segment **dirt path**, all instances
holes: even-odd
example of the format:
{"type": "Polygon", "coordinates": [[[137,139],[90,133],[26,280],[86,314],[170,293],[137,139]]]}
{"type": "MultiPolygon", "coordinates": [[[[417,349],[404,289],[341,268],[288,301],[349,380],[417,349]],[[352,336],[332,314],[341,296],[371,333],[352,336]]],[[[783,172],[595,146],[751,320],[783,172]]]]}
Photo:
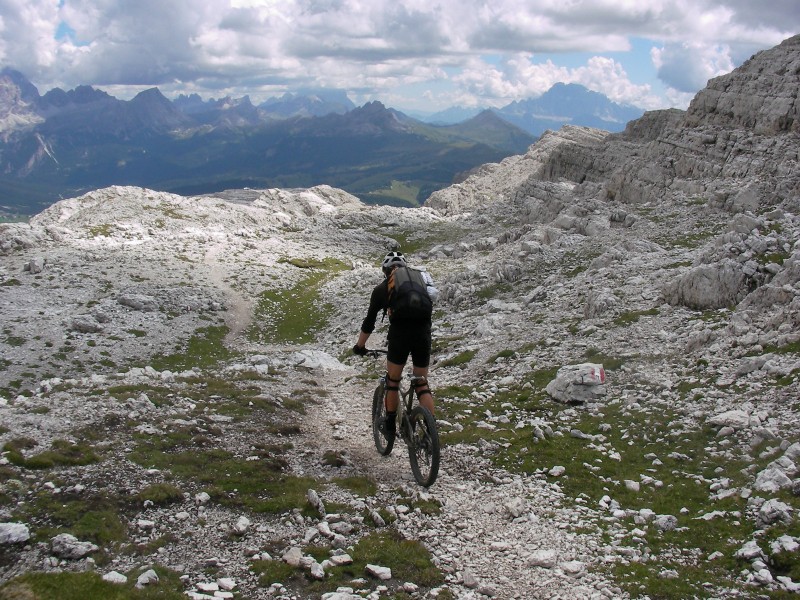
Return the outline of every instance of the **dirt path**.
{"type": "Polygon", "coordinates": [[[226,344],[230,346],[243,341],[243,335],[252,321],[254,312],[254,302],[239,291],[235,290],[228,282],[229,271],[221,261],[222,252],[229,246],[221,242],[211,246],[206,252],[202,261],[207,265],[209,277],[214,288],[219,290],[225,295],[228,309],[224,312],[226,324],[230,330],[226,338],[226,344]]]}
{"type": "Polygon", "coordinates": [[[317,439],[321,444],[333,445],[347,454],[359,473],[375,481],[381,489],[394,489],[403,484],[416,485],[410,470],[407,449],[399,439],[390,457],[383,457],[378,454],[374,445],[370,420],[372,396],[375,382],[351,377],[356,372],[344,371],[327,374],[327,395],[315,412],[316,416],[307,421],[306,425],[312,432],[310,443],[317,439]]]}
{"type": "Polygon", "coordinates": [[[580,514],[575,507],[561,507],[561,496],[556,487],[536,476],[513,476],[496,470],[471,447],[455,445],[443,447],[439,478],[430,489],[416,485],[410,470],[407,447],[399,440],[390,457],[380,457],[374,446],[369,420],[373,381],[353,377],[355,371],[326,372],[325,396],[304,423],[308,445],[318,451],[334,449],[346,452],[357,474],[377,482],[377,499],[390,505],[397,502],[398,490],[441,505],[439,514],[426,514],[417,511],[401,514],[395,526],[409,538],[420,540],[431,552],[434,560],[458,591],[457,598],[476,598],[488,596],[503,598],[624,598],[624,594],[591,570],[602,554],[598,537],[571,533],[580,523],[580,514]]]}

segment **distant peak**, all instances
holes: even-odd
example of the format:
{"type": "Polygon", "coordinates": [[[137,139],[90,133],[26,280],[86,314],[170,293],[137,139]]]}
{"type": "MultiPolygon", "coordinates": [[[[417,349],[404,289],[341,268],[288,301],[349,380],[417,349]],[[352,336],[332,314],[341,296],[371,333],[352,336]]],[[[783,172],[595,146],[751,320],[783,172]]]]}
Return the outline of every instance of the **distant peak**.
{"type": "Polygon", "coordinates": [[[139,99],[150,99],[155,98],[167,100],[156,86],[143,91],[138,94],[134,97],[134,100],[139,99]]]}

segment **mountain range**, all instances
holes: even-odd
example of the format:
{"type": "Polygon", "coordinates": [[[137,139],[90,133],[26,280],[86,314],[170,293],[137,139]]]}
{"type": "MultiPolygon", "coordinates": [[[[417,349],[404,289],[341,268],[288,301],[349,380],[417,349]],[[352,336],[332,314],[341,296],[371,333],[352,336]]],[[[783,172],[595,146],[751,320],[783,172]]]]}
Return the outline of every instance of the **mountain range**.
{"type": "Polygon", "coordinates": [[[0,72],[0,215],[31,215],[60,199],[109,185],[135,185],[182,194],[198,194],[243,187],[305,187],[324,183],[340,187],[368,203],[419,206],[432,192],[463,179],[474,168],[525,151],[545,130],[569,123],[621,131],[628,121],[642,115],[643,110],[621,106],[581,86],[558,84],[539,99],[513,103],[501,109],[485,109],[455,124],[433,114],[430,123],[375,102],[356,107],[343,91],[311,90],[275,97],[255,106],[248,97],[204,100],[197,95],[181,95],[172,102],[154,87],[125,102],[88,85],[67,91],[55,88],[42,95],[21,73],[7,68],[0,72]]]}

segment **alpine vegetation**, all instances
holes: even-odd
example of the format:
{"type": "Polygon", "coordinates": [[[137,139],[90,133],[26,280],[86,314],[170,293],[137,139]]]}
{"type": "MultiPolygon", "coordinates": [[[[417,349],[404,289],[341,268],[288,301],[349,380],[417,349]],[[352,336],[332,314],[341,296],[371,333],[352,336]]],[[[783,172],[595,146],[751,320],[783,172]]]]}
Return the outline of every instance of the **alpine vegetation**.
{"type": "MultiPolygon", "coordinates": [[[[480,168],[464,181],[435,193],[419,208],[372,206],[334,187],[250,190],[186,197],[132,187],[109,187],[56,203],[26,223],[0,224],[0,598],[465,598],[777,598],[797,595],[800,583],[800,35],[709,82],[686,111],[650,111],[617,134],[573,125],[546,133],[524,153],[480,168]],[[416,485],[401,447],[385,458],[374,450],[370,409],[383,362],[351,354],[371,291],[381,280],[380,259],[399,250],[431,275],[440,293],[433,307],[433,357],[429,375],[442,450],[438,478],[428,489],[416,485]]],[[[379,321],[368,346],[382,348],[387,324],[379,321]]]]}

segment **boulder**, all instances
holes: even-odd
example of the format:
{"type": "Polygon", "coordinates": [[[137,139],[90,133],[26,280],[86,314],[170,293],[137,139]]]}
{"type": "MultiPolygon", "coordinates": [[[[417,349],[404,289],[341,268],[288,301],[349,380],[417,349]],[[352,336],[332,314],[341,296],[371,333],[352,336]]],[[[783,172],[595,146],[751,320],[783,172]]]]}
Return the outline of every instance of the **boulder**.
{"type": "Polygon", "coordinates": [[[5,545],[24,543],[30,539],[30,531],[26,525],[19,523],[0,523],[0,546],[5,545]]]}
{"type": "Polygon", "coordinates": [[[122,305],[137,311],[148,312],[152,312],[158,310],[159,306],[158,300],[150,296],[142,294],[127,293],[119,296],[118,303],[122,305]]]}
{"type": "Polygon", "coordinates": [[[529,566],[541,567],[548,569],[554,568],[558,562],[558,556],[556,551],[552,549],[541,549],[532,553],[528,559],[529,566]]]}
{"type": "Polygon", "coordinates": [[[331,355],[325,352],[311,349],[305,349],[292,354],[289,360],[296,368],[301,368],[311,370],[345,370],[348,368],[331,355]]]}
{"type": "Polygon", "coordinates": [[[759,510],[757,519],[759,524],[764,527],[780,522],[790,524],[792,521],[793,508],[789,505],[776,499],[770,499],[763,504],[759,510]]]}
{"type": "Polygon", "coordinates": [[[51,548],[54,555],[60,558],[71,560],[75,560],[80,559],[98,550],[98,546],[89,542],[80,541],[73,535],[64,533],[56,536],[51,540],[51,548]]]}
{"type": "Polygon", "coordinates": [[[737,409],[736,410],[732,410],[709,417],[707,421],[710,425],[722,428],[725,427],[730,427],[736,430],[741,430],[749,427],[751,420],[750,415],[745,411],[737,409]]]}
{"type": "Polygon", "coordinates": [[[392,573],[390,568],[371,564],[367,564],[365,568],[366,572],[371,576],[384,581],[392,579],[392,573]]]}
{"type": "Polygon", "coordinates": [[[137,589],[141,589],[149,585],[155,584],[159,582],[159,577],[155,570],[150,569],[138,576],[136,586],[137,589]]]}
{"type": "Polygon", "coordinates": [[[693,268],[666,286],[663,291],[665,299],[672,305],[680,305],[699,310],[724,308],[729,306],[738,304],[747,294],[747,278],[741,265],[733,260],[726,259],[717,263],[701,265],[693,268]]]}
{"type": "Polygon", "coordinates": [[[584,317],[590,319],[604,316],[612,312],[617,305],[619,300],[610,288],[603,288],[599,290],[592,290],[587,294],[586,303],[584,307],[584,317]]]}
{"type": "Polygon", "coordinates": [[[554,399],[563,403],[581,403],[599,400],[607,394],[605,383],[605,372],[602,365],[593,363],[584,363],[576,365],[568,365],[560,368],[557,373],[556,378],[546,386],[546,392],[554,399]]]}
{"type": "Polygon", "coordinates": [[[776,467],[770,467],[758,473],[754,486],[757,491],[774,493],[782,489],[788,488],[792,486],[792,481],[783,470],[776,467]]]}
{"type": "Polygon", "coordinates": [[[762,559],[766,557],[756,541],[752,540],[745,544],[735,553],[735,557],[751,561],[757,559],[762,559]]]}

